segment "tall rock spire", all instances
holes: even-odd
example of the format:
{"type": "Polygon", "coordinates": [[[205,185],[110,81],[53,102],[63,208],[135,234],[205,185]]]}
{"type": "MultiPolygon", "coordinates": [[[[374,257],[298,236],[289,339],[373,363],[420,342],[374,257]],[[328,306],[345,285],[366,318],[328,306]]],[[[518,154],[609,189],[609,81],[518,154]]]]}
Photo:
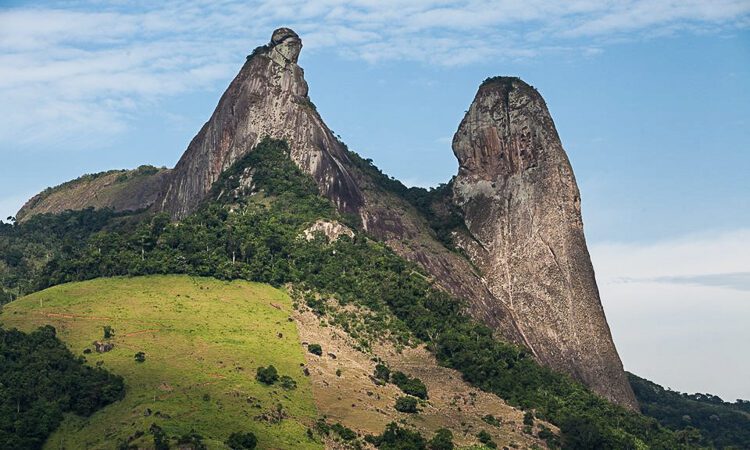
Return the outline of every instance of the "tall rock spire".
{"type": "Polygon", "coordinates": [[[273,32],[270,43],[255,50],[222,96],[212,116],[192,141],[174,169],[171,179],[162,191],[156,203],[157,209],[169,212],[173,218],[182,218],[195,210],[222,172],[243,156],[265,137],[287,140],[291,150],[291,157],[302,170],[313,176],[322,194],[329,197],[341,211],[357,212],[362,203],[362,195],[347,169],[349,159],[346,151],[322,121],[308,95],[308,86],[304,79],[304,72],[297,62],[303,43],[293,30],[281,27],[273,32]]]}
{"type": "Polygon", "coordinates": [[[454,184],[454,201],[463,211],[469,236],[458,237],[459,243],[482,272],[491,293],[502,304],[497,307],[511,312],[524,342],[543,364],[568,373],[608,399],[633,409],[638,406],[625,375],[602,308],[591,262],[584,236],[579,192],[572,169],[544,100],[535,89],[517,78],[497,77],[483,83],[453,139],[453,150],[459,162],[459,171],[454,184]]]}

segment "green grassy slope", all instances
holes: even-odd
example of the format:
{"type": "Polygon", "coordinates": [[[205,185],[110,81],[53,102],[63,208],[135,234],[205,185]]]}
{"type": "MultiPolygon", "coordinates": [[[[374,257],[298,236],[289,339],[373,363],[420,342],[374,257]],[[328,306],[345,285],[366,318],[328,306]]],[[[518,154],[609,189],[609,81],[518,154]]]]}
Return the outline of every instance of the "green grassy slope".
{"type": "Polygon", "coordinates": [[[114,448],[117,443],[142,430],[146,435],[132,442],[148,446],[152,441],[147,429],[155,422],[171,437],[194,431],[203,436],[209,448],[225,448],[222,443],[231,432],[252,431],[258,436],[259,448],[321,448],[320,444],[310,441],[304,433],[317,417],[310,384],[300,370],[304,357],[294,323],[288,320],[292,306],[286,294],[267,285],[241,281],[225,282],[212,279],[183,276],[150,276],[146,277],[100,279],[57,286],[25,297],[5,306],[0,321],[4,326],[29,331],[45,324],[53,325],[61,338],[77,355],[103,337],[103,327],[110,324],[115,330],[114,349],[106,353],[85,355],[91,365],[99,364],[125,378],[127,391],[125,399],[105,408],[86,419],[69,416],[47,443],[47,448],[114,448]],[[256,367],[273,364],[281,374],[293,377],[299,386],[294,390],[263,386],[255,380],[256,367]],[[277,424],[255,419],[261,414],[276,408],[279,402],[289,416],[277,424]],[[140,351],[146,353],[146,362],[137,363],[133,355],[140,351]]]}

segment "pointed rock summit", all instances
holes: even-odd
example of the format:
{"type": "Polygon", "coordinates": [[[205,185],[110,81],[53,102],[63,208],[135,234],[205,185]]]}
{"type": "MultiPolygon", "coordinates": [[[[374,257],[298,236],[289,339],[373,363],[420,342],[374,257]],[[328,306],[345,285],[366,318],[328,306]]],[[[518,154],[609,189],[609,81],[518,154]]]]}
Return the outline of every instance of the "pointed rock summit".
{"type": "Polygon", "coordinates": [[[303,42],[294,31],[288,28],[274,30],[270,43],[255,49],[221,98],[212,116],[192,141],[174,169],[171,180],[162,192],[156,204],[157,208],[178,219],[186,216],[196,209],[220,174],[248,152],[265,137],[286,140],[290,146],[292,159],[304,171],[313,176],[322,194],[334,201],[341,211],[356,212],[362,202],[362,195],[346,168],[349,162],[347,152],[322,121],[309,97],[303,70],[297,63],[303,42]]]}
{"type": "Polygon", "coordinates": [[[483,83],[453,138],[453,150],[459,162],[459,171],[454,181],[454,201],[463,211],[468,234],[458,238],[459,244],[480,269],[490,290],[503,309],[511,311],[524,342],[545,365],[568,373],[608,399],[633,409],[638,407],[625,375],[602,308],[591,262],[584,236],[579,192],[573,172],[543,98],[535,89],[517,78],[497,77],[483,83]]]}
{"type": "Polygon", "coordinates": [[[254,50],[221,98],[211,117],[191,142],[174,169],[131,174],[116,173],[85,177],[36,196],[18,215],[25,218],[41,212],[57,212],[88,207],[164,211],[175,219],[184,218],[199,207],[220,175],[266,137],[287,141],[291,159],[315,180],[321,194],[332,200],[341,212],[359,215],[364,231],[406,259],[420,265],[440,287],[466,302],[468,312],[507,340],[526,345],[542,363],[571,375],[608,399],[632,409],[637,407],[603,313],[583,231],[579,193],[573,173],[545,103],[537,91],[518,78],[498,77],[484,81],[453,139],[453,150],[459,162],[459,171],[449,188],[434,191],[429,205],[418,205],[408,198],[405,187],[390,179],[365,160],[352,157],[325,125],[309,98],[303,70],[297,63],[303,41],[289,28],[275,29],[269,43],[254,50]],[[443,236],[439,236],[432,220],[445,227],[443,236]],[[445,243],[451,240],[462,252],[445,243]]]}

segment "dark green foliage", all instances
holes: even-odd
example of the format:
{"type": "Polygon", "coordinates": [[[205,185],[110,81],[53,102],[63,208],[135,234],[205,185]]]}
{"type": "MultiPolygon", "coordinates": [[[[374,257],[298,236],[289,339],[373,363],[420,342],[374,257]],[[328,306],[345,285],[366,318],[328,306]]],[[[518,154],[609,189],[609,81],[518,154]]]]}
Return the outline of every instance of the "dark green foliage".
{"type": "Polygon", "coordinates": [[[350,429],[351,428],[346,427],[339,423],[335,423],[330,426],[330,430],[334,432],[340,436],[344,441],[351,441],[357,438],[357,433],[350,429]]]}
{"type": "Polygon", "coordinates": [[[137,215],[130,213],[114,213],[109,210],[95,210],[90,208],[82,211],[70,211],[58,214],[42,214],[33,216],[23,223],[13,225],[0,222],[0,290],[6,294],[1,295],[7,300],[59,283],[57,279],[49,280],[45,272],[51,269],[50,264],[56,265],[55,259],[73,257],[78,249],[89,240],[91,236],[107,227],[113,228],[118,227],[125,228],[130,224],[129,220],[137,215]]]}
{"type": "Polygon", "coordinates": [[[437,430],[436,434],[433,437],[429,442],[428,445],[429,450],[454,450],[453,435],[450,430],[443,428],[437,430]]]}
{"type": "Polygon", "coordinates": [[[492,76],[494,77],[489,77],[484,80],[483,81],[480,86],[484,86],[492,84],[499,84],[504,85],[507,90],[511,88],[512,83],[519,82],[525,84],[519,77],[511,76],[492,76]]]}
{"type": "Polygon", "coordinates": [[[408,188],[396,179],[387,175],[374,165],[372,160],[363,158],[355,152],[349,150],[349,156],[354,164],[381,188],[395,194],[410,203],[426,220],[435,233],[437,239],[450,248],[453,247],[451,236],[451,232],[465,227],[462,214],[459,208],[455,206],[451,200],[452,196],[452,181],[446,184],[441,184],[434,188],[427,189],[418,187],[408,188]]]}
{"type": "Polygon", "coordinates": [[[481,430],[477,435],[477,437],[481,443],[485,445],[487,447],[492,449],[497,448],[496,444],[493,440],[491,435],[487,432],[485,430],[481,430]]]}
{"type": "Polygon", "coordinates": [[[279,378],[281,387],[288,390],[292,390],[297,388],[297,384],[295,380],[289,376],[288,375],[284,375],[279,378]]]}
{"type": "Polygon", "coordinates": [[[256,377],[258,381],[264,384],[271,385],[278,381],[279,377],[277,369],[272,365],[267,366],[269,367],[258,367],[256,377]]]}
{"type": "Polygon", "coordinates": [[[630,443],[619,448],[617,441],[614,438],[603,433],[601,428],[595,425],[592,421],[580,416],[575,416],[564,420],[560,426],[561,433],[563,436],[563,448],[573,450],[610,450],[630,448],[636,448],[630,443]]]}
{"type": "Polygon", "coordinates": [[[105,339],[109,339],[113,337],[114,335],[114,329],[109,325],[107,325],[103,327],[103,338],[105,339]]]}
{"type": "Polygon", "coordinates": [[[188,448],[192,450],[207,450],[207,447],[203,441],[203,437],[199,434],[192,430],[190,432],[181,436],[177,440],[177,447],[181,449],[184,448],[188,448]]]}
{"type": "Polygon", "coordinates": [[[499,419],[498,419],[494,416],[490,414],[483,416],[482,419],[484,422],[488,424],[496,427],[500,427],[501,423],[499,419]]]}
{"type": "Polygon", "coordinates": [[[137,362],[141,363],[145,362],[146,359],[145,354],[144,352],[137,352],[134,356],[134,360],[137,362]]]}
{"type": "Polygon", "coordinates": [[[11,301],[15,299],[12,293],[5,291],[0,285],[0,305],[2,305],[11,301]]]}
{"type": "Polygon", "coordinates": [[[225,442],[228,447],[233,450],[251,450],[256,448],[257,444],[257,439],[255,435],[251,432],[239,433],[241,432],[233,432],[225,442]]]}
{"type": "Polygon", "coordinates": [[[534,416],[532,412],[530,411],[526,411],[523,418],[523,424],[525,425],[532,426],[534,423],[534,416]]]}
{"type": "Polygon", "coordinates": [[[319,316],[325,315],[326,311],[326,305],[325,300],[321,298],[316,298],[314,295],[310,294],[305,296],[305,300],[306,304],[312,311],[314,313],[319,316]]]}
{"type": "Polygon", "coordinates": [[[723,401],[720,397],[709,394],[686,394],[666,389],[657,384],[628,373],[629,381],[644,414],[656,418],[660,424],[678,432],[678,436],[683,442],[695,440],[696,430],[700,437],[697,443],[720,448],[734,446],[741,448],[750,446],[750,412],[747,401],[739,400],[733,403],[723,401]]]}
{"type": "Polygon", "coordinates": [[[423,382],[418,378],[412,378],[400,371],[396,371],[391,376],[391,382],[401,389],[405,393],[423,399],[428,399],[427,389],[423,382]]]}
{"type": "Polygon", "coordinates": [[[397,411],[407,413],[418,413],[418,407],[417,409],[418,402],[416,398],[409,396],[402,396],[397,398],[394,406],[397,411]]]}
{"type": "Polygon", "coordinates": [[[321,345],[313,343],[308,345],[308,351],[309,353],[314,354],[318,356],[322,356],[323,352],[321,345]]]}
{"type": "Polygon", "coordinates": [[[541,428],[538,434],[538,437],[546,442],[548,448],[553,449],[559,448],[561,444],[558,436],[554,433],[547,427],[541,424],[540,428],[541,428]]]}
{"type": "Polygon", "coordinates": [[[248,61],[252,59],[256,56],[262,54],[266,54],[268,50],[270,50],[273,46],[269,44],[265,44],[267,45],[262,45],[255,48],[247,58],[246,58],[248,61]]]}
{"type": "Polygon", "coordinates": [[[390,369],[384,364],[378,363],[375,367],[373,376],[377,379],[381,380],[385,382],[389,382],[390,378],[390,369]]]}
{"type": "Polygon", "coordinates": [[[406,429],[401,427],[394,422],[390,422],[386,427],[383,433],[378,436],[368,436],[367,441],[371,443],[380,450],[427,450],[427,445],[426,441],[419,432],[406,429]]]}
{"type": "Polygon", "coordinates": [[[81,358],[76,358],[56,336],[55,329],[49,325],[27,334],[14,329],[6,330],[0,327],[0,449],[40,449],[48,435],[60,424],[64,413],[68,412],[83,416],[87,416],[104,406],[122,398],[125,390],[122,378],[111,374],[102,369],[85,366],[81,358]]]}
{"type": "Polygon", "coordinates": [[[154,450],[169,450],[169,439],[168,437],[161,427],[154,423],[151,426],[149,430],[153,437],[154,450]]]}
{"type": "MultiPolygon", "coordinates": [[[[674,448],[677,444],[674,435],[651,419],[632,413],[601,398],[570,378],[539,365],[527,350],[496,339],[490,329],[473,321],[466,315],[461,302],[431,285],[431,281],[416,266],[405,261],[385,246],[359,233],[352,238],[342,237],[332,243],[316,240],[298,239],[303,229],[318,218],[340,219],[331,203],[319,196],[311,178],[300,171],[288,157],[288,148],[284,142],[265,140],[244,158],[225,172],[214,186],[210,197],[217,200],[205,203],[200,210],[176,224],[167,223],[164,216],[149,217],[136,224],[120,217],[99,220],[95,212],[68,216],[74,229],[83,223],[91,231],[81,232],[77,239],[58,216],[37,219],[36,226],[54,237],[53,241],[65,240],[71,244],[56,252],[48,264],[28,277],[37,286],[115,275],[142,275],[160,273],[183,273],[227,279],[244,279],[278,285],[293,283],[307,291],[320,293],[322,297],[334,297],[342,304],[354,303],[396,320],[379,322],[385,328],[371,333],[408,330],[418,339],[427,343],[441,364],[461,371],[466,381],[483,390],[497,394],[513,406],[535,410],[540,419],[559,425],[569,418],[580,418],[598,433],[624,448],[632,445],[637,438],[653,448],[674,448]],[[253,196],[242,195],[240,175],[253,167],[253,196]],[[106,224],[111,219],[118,225],[106,224]]],[[[571,433],[588,430],[572,426],[566,429],[571,433]]],[[[409,391],[422,395],[419,387],[409,391]]]]}

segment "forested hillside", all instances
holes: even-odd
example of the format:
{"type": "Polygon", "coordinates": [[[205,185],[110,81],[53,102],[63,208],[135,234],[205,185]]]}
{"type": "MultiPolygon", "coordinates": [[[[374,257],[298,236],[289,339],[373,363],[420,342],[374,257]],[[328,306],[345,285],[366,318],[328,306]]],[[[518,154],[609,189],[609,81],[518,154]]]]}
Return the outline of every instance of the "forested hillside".
{"type": "Polygon", "coordinates": [[[750,442],[750,401],[738,400],[733,403],[723,401],[720,397],[709,394],[687,394],[666,389],[655,383],[629,373],[629,379],[644,414],[656,418],[660,424],[677,432],[677,436],[681,441],[719,448],[745,448],[750,442]]]}
{"type": "MultiPolygon", "coordinates": [[[[493,338],[492,332],[464,315],[461,301],[433,287],[431,280],[413,265],[404,261],[383,245],[356,231],[353,239],[343,237],[329,244],[323,237],[309,241],[300,237],[305,227],[320,218],[353,224],[351,219],[338,215],[329,201],[319,196],[311,179],[300,172],[288,157],[288,148],[284,142],[267,140],[223,175],[215,185],[209,199],[198,212],[177,223],[170,223],[164,215],[148,216],[138,223],[106,212],[87,211],[52,217],[39,216],[25,224],[3,227],[3,245],[26,246],[44,229],[48,237],[47,252],[23,288],[28,289],[105,276],[177,273],[266,282],[278,286],[289,282],[336,298],[342,303],[362,304],[374,311],[386,310],[399,318],[399,323],[372,323],[396,333],[402,325],[431,349],[442,364],[460,370],[467,381],[529,411],[531,415],[558,425],[562,431],[561,445],[566,448],[634,448],[641,444],[654,448],[675,448],[678,444],[672,432],[657,425],[655,420],[633,413],[604,400],[567,377],[540,366],[526,350],[493,338]],[[248,174],[251,167],[252,182],[242,178],[248,174]]],[[[558,438],[547,436],[550,446],[557,446],[558,438]]],[[[317,307],[325,314],[324,303],[317,307]]]]}
{"type": "Polygon", "coordinates": [[[56,329],[47,325],[27,333],[12,329],[6,329],[0,326],[0,446],[5,449],[23,450],[40,448],[47,438],[62,422],[64,412],[82,416],[89,416],[101,408],[123,398],[125,390],[123,379],[100,368],[93,368],[85,364],[83,358],[74,356],[56,336],[56,329]]]}

